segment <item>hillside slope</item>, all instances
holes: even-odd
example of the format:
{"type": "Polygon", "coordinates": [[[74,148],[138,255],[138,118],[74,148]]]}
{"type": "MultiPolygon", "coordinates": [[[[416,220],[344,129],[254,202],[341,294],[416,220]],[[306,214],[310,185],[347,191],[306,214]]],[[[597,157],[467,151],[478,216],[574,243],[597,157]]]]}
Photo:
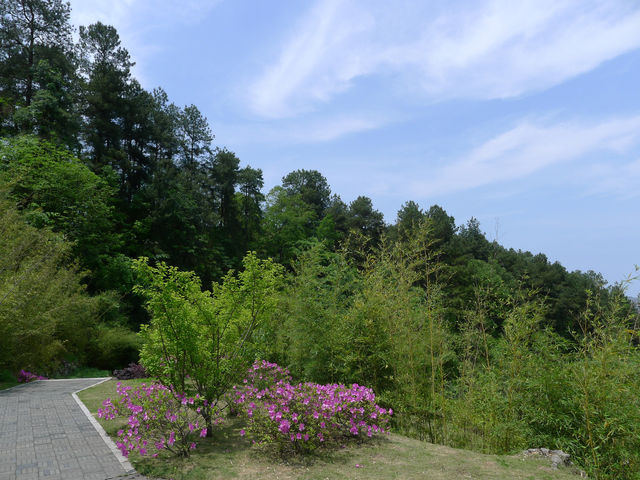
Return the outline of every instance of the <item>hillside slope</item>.
{"type": "MultiPolygon", "coordinates": [[[[131,461],[138,471],[147,475],[180,480],[239,479],[323,480],[328,479],[396,479],[400,480],[425,479],[435,480],[453,479],[502,480],[511,479],[534,480],[575,480],[580,477],[568,467],[553,471],[548,461],[523,457],[519,455],[509,456],[489,455],[432,444],[393,434],[359,445],[352,446],[333,452],[323,452],[310,458],[286,461],[274,456],[272,452],[252,448],[250,441],[240,436],[239,431],[244,426],[239,419],[230,418],[215,432],[214,438],[200,440],[197,449],[189,459],[132,457],[131,461]]],[[[102,400],[115,394],[116,381],[112,380],[80,393],[80,397],[94,415],[102,400]]],[[[116,421],[100,421],[109,434],[114,434],[120,426],[116,421]]],[[[123,382],[133,384],[143,382],[139,380],[123,382]]]]}

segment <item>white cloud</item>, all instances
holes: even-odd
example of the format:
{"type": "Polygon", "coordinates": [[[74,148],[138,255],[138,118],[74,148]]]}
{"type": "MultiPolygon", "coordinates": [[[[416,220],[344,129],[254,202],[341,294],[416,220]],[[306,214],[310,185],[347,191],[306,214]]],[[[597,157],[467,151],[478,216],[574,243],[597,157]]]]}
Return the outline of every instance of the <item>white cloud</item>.
{"type": "MultiPolygon", "coordinates": [[[[605,157],[616,158],[625,154],[634,146],[640,143],[640,116],[612,119],[596,124],[589,124],[570,122],[547,126],[540,126],[530,122],[525,122],[487,141],[459,159],[439,169],[429,171],[424,180],[409,182],[410,190],[416,194],[424,197],[461,191],[490,184],[523,178],[552,165],[577,160],[591,154],[599,152],[605,157]]],[[[628,164],[629,173],[637,174],[638,163],[628,164]]],[[[609,184],[601,184],[599,188],[608,189],[615,184],[613,179],[609,184]]],[[[612,166],[606,171],[613,171],[612,166]]]]}
{"type": "Polygon", "coordinates": [[[391,122],[390,117],[371,113],[366,115],[352,115],[346,114],[309,118],[302,121],[285,119],[275,123],[243,123],[239,125],[227,125],[223,124],[218,127],[217,140],[224,144],[248,143],[271,144],[307,144],[329,142],[354,133],[377,129],[391,122]]]}
{"type": "Polygon", "coordinates": [[[426,5],[418,1],[384,2],[369,0],[320,0],[292,31],[288,41],[282,47],[280,53],[249,88],[248,103],[253,111],[266,117],[284,117],[310,109],[349,89],[357,78],[375,74],[402,75],[407,83],[424,92],[429,100],[462,97],[486,99],[511,97],[550,87],[595,68],[603,62],[640,47],[640,7],[623,1],[569,0],[491,0],[461,4],[446,3],[446,9],[436,4],[426,5]]]}
{"type": "Polygon", "coordinates": [[[214,8],[222,0],[182,0],[177,2],[172,0],[71,0],[71,21],[74,26],[89,25],[98,21],[115,27],[120,35],[122,44],[131,54],[132,58],[136,63],[133,74],[145,87],[147,83],[144,72],[144,67],[149,57],[158,52],[158,48],[144,39],[144,35],[150,32],[162,35],[164,30],[177,25],[190,25],[202,21],[210,10],[214,8]]]}
{"type": "Polygon", "coordinates": [[[279,60],[268,68],[264,74],[250,89],[250,100],[254,109],[265,116],[280,117],[305,107],[307,100],[327,100],[329,96],[348,88],[351,79],[363,73],[368,68],[357,49],[342,50],[344,46],[349,46],[360,34],[369,32],[373,26],[373,17],[365,12],[360,12],[347,2],[340,0],[326,0],[318,3],[293,33],[291,40],[283,50],[279,60]]]}

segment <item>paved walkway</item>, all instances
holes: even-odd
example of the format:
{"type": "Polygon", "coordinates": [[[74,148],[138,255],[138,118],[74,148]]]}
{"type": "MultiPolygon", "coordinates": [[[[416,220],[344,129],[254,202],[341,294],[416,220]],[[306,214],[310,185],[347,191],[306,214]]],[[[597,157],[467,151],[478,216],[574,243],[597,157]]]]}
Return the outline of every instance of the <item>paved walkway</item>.
{"type": "Polygon", "coordinates": [[[98,383],[100,379],[61,380],[39,381],[0,391],[0,480],[48,479],[53,480],[102,480],[116,478],[139,478],[130,475],[108,446],[72,396],[72,393],[98,383]]]}

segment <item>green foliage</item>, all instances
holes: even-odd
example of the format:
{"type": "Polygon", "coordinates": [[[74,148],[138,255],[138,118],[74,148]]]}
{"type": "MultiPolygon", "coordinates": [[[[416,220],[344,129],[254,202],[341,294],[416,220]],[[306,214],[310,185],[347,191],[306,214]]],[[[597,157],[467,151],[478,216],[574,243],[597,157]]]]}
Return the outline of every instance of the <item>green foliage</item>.
{"type": "Polygon", "coordinates": [[[346,353],[353,347],[352,343],[354,331],[344,317],[351,307],[354,292],[359,288],[356,270],[349,266],[342,255],[329,252],[323,243],[314,243],[297,257],[293,264],[293,272],[289,277],[287,286],[281,296],[277,311],[272,322],[272,335],[278,339],[278,346],[269,358],[286,361],[291,371],[296,377],[323,383],[342,381],[355,381],[346,353]]]}
{"type": "Polygon", "coordinates": [[[374,243],[380,238],[384,230],[384,222],[382,213],[374,209],[371,199],[365,196],[360,196],[349,204],[348,217],[348,225],[350,229],[362,234],[368,238],[373,239],[374,243]]]}
{"type": "Polygon", "coordinates": [[[57,126],[52,120],[63,120],[66,114],[42,108],[48,103],[50,107],[69,107],[64,90],[69,90],[69,76],[73,76],[70,55],[72,47],[69,5],[61,0],[7,0],[0,3],[0,90],[8,108],[3,108],[0,112],[0,127],[9,126],[8,131],[24,131],[29,132],[34,128],[47,136],[56,132],[61,138],[69,134],[59,128],[66,126],[64,120],[57,126]],[[58,85],[52,86],[50,80],[57,76],[58,85]],[[49,70],[49,75],[42,77],[42,68],[49,70]],[[50,98],[57,93],[59,98],[50,98]],[[46,118],[53,112],[53,117],[46,118]]]}
{"type": "Polygon", "coordinates": [[[82,275],[70,260],[70,245],[59,235],[45,228],[37,229],[29,225],[7,199],[0,199],[0,368],[17,372],[21,367],[45,373],[55,371],[55,365],[68,355],[82,357],[89,342],[98,311],[98,300],[86,295],[81,281],[82,275]]]}
{"type": "MultiPolygon", "coordinates": [[[[377,247],[347,252],[329,252],[325,243],[313,243],[292,262],[292,272],[273,320],[277,346],[270,356],[289,366],[294,376],[311,381],[333,381],[356,382],[373,386],[383,402],[396,410],[395,426],[402,431],[430,441],[495,453],[512,453],[532,446],[564,449],[592,475],[604,478],[632,478],[637,465],[638,410],[637,395],[640,359],[637,347],[638,314],[618,287],[591,297],[582,318],[566,322],[582,326],[572,341],[557,333],[548,318],[550,306],[538,290],[530,288],[531,278],[526,276],[518,281],[498,262],[470,258],[456,267],[454,277],[448,277],[453,286],[435,280],[450,271],[442,263],[442,239],[434,231],[436,221],[426,216],[406,234],[393,240],[382,237],[377,247]],[[356,267],[347,259],[357,259],[356,267]]],[[[481,245],[472,222],[465,233],[475,245],[481,245]]]]}
{"type": "Polygon", "coordinates": [[[197,393],[208,402],[203,412],[210,428],[213,420],[212,413],[222,396],[239,378],[253,359],[249,357],[255,349],[250,347],[253,332],[275,307],[275,297],[282,275],[282,268],[270,260],[259,260],[254,253],[249,253],[243,260],[244,270],[236,274],[229,272],[220,284],[214,283],[211,291],[202,291],[199,279],[191,272],[182,272],[161,262],[155,268],[144,258],[133,263],[140,282],[134,289],[146,299],[146,305],[151,317],[150,324],[142,326],[141,335],[144,342],[140,355],[141,362],[151,375],[185,393],[197,393]]]}
{"type": "Polygon", "coordinates": [[[535,291],[527,294],[516,292],[510,295],[504,311],[500,335],[487,346],[474,339],[473,333],[481,322],[469,315],[468,324],[463,328],[462,349],[464,355],[459,379],[456,383],[456,396],[450,406],[455,424],[450,442],[456,445],[493,452],[508,452],[532,446],[544,446],[566,450],[591,475],[601,478],[634,478],[638,470],[638,430],[640,422],[637,394],[640,355],[633,341],[634,331],[629,329],[637,320],[637,312],[629,311],[623,295],[618,293],[603,307],[601,300],[592,296],[580,319],[581,331],[575,333],[576,343],[570,343],[548,328],[542,328],[546,307],[536,298],[535,291]],[[490,354],[484,359],[485,348],[490,354]]]}
{"type": "MultiPolygon", "coordinates": [[[[376,378],[371,379],[389,403],[400,413],[397,424],[406,431],[432,442],[443,441],[446,430],[445,405],[445,383],[447,376],[447,365],[451,356],[450,336],[444,325],[441,292],[438,285],[430,281],[430,277],[440,268],[437,258],[437,252],[430,238],[432,226],[428,219],[422,218],[412,226],[413,234],[404,240],[389,242],[383,238],[380,248],[368,258],[364,272],[363,299],[355,303],[366,326],[363,333],[367,333],[364,344],[371,343],[364,351],[377,367],[376,378]],[[375,338],[370,338],[373,331],[375,336],[383,339],[382,348],[377,348],[375,338]]],[[[368,374],[374,373],[376,369],[367,369],[368,374]]],[[[365,361],[359,361],[360,365],[370,365],[365,361]]]]}
{"type": "Polygon", "coordinates": [[[0,370],[0,390],[6,389],[18,385],[18,382],[15,374],[12,373],[8,370],[0,370]]]}
{"type": "Polygon", "coordinates": [[[307,239],[311,235],[310,222],[316,217],[313,209],[305,202],[300,194],[290,194],[282,187],[277,186],[270,191],[266,198],[266,207],[264,217],[264,232],[263,249],[271,256],[275,258],[281,263],[288,263],[294,255],[296,247],[299,243],[307,239]]]}
{"type": "Polygon", "coordinates": [[[640,470],[640,401],[637,394],[640,388],[640,354],[635,341],[636,331],[629,328],[637,324],[637,315],[627,309],[623,289],[614,291],[613,298],[603,307],[596,296],[589,294],[587,306],[580,319],[581,332],[577,333],[579,349],[576,360],[570,365],[569,369],[576,420],[573,433],[577,442],[571,447],[588,471],[599,474],[604,478],[633,478],[640,470]]]}
{"type": "Polygon", "coordinates": [[[20,136],[0,142],[0,184],[4,184],[15,201],[36,227],[48,227],[63,234],[73,243],[74,254],[80,258],[83,266],[97,271],[98,275],[114,249],[118,249],[118,237],[113,231],[111,196],[114,192],[107,183],[93,173],[68,151],[31,136],[20,136]]]}
{"type": "Polygon", "coordinates": [[[213,137],[206,118],[202,114],[195,105],[188,105],[178,117],[178,126],[177,135],[180,154],[183,165],[192,170],[196,169],[197,163],[202,162],[206,155],[211,153],[211,144],[213,137]]]}
{"type": "Polygon", "coordinates": [[[282,186],[289,195],[300,195],[303,202],[315,211],[315,219],[319,219],[324,216],[326,210],[329,206],[331,191],[326,178],[319,172],[315,170],[306,170],[302,169],[291,172],[282,179],[282,186]]]}
{"type": "Polygon", "coordinates": [[[119,35],[114,27],[98,22],[87,27],[80,26],[79,33],[80,70],[84,79],[83,90],[82,112],[86,119],[83,130],[83,137],[91,151],[91,163],[95,172],[101,173],[108,167],[117,172],[124,154],[121,150],[124,135],[123,120],[126,113],[126,91],[130,76],[130,69],[133,64],[126,49],[121,46],[119,35]]]}
{"type": "Polygon", "coordinates": [[[117,325],[113,326],[103,324],[97,325],[95,337],[92,344],[89,348],[90,356],[90,364],[96,367],[112,371],[119,368],[123,368],[127,365],[138,360],[139,351],[142,343],[138,335],[127,327],[117,325]]]}
{"type": "Polygon", "coordinates": [[[241,239],[242,251],[246,251],[255,246],[257,239],[262,227],[262,215],[261,204],[265,198],[261,191],[264,183],[261,170],[252,168],[248,166],[238,171],[238,191],[236,194],[236,211],[238,212],[239,222],[242,233],[241,239]]]}

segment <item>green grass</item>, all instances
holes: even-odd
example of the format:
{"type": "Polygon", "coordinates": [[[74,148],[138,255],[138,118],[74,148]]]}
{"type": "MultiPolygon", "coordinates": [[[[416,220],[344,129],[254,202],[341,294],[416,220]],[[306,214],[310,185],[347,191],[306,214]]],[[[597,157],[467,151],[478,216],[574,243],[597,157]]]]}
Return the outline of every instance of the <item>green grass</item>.
{"type": "Polygon", "coordinates": [[[19,384],[17,381],[11,380],[6,381],[4,380],[0,380],[0,390],[2,390],[10,388],[15,386],[19,384]]]}
{"type": "MultiPolygon", "coordinates": [[[[239,431],[243,426],[242,421],[236,418],[230,418],[214,432],[214,437],[200,440],[193,454],[188,459],[168,458],[142,458],[132,455],[131,462],[139,472],[148,475],[179,480],[240,479],[324,480],[329,479],[435,479],[470,479],[575,480],[580,477],[568,469],[553,471],[547,461],[517,456],[504,456],[488,455],[431,444],[393,434],[361,444],[334,451],[325,451],[309,457],[286,461],[269,452],[252,447],[250,441],[239,435],[239,431]]],[[[94,415],[104,399],[115,396],[115,379],[79,393],[80,398],[94,415]]],[[[127,421],[100,421],[111,436],[127,421]]],[[[129,385],[144,383],[145,379],[122,382],[129,385]]]]}
{"type": "Polygon", "coordinates": [[[0,391],[18,385],[17,379],[6,370],[0,370],[0,391]]]}

